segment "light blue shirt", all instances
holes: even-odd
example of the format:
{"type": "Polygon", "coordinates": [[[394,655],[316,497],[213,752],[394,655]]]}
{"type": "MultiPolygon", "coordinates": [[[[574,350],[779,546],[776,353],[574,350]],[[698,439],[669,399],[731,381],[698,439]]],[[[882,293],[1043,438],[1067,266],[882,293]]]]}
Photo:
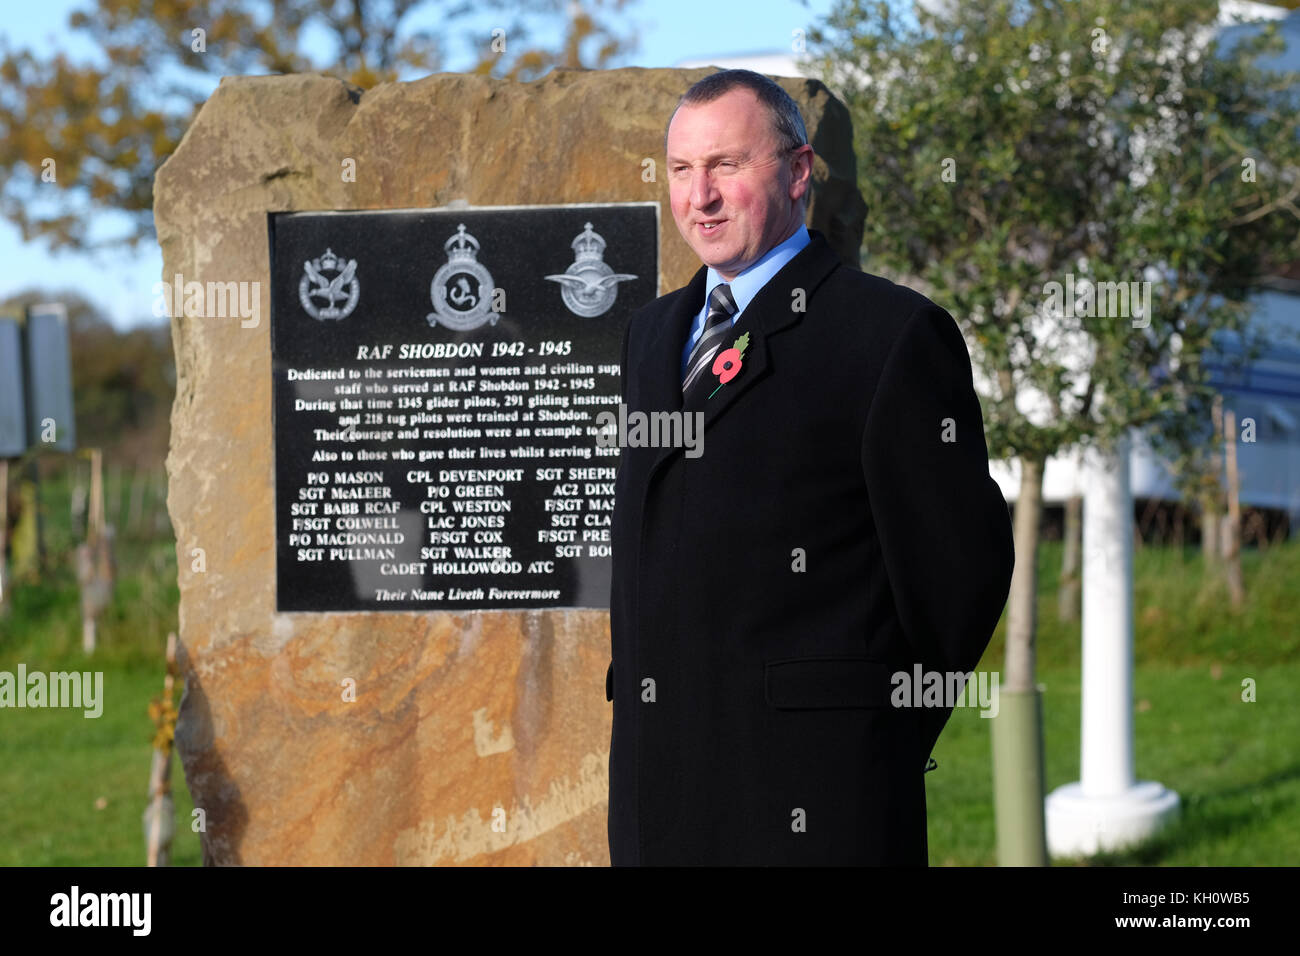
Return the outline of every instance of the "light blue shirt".
{"type": "MultiPolygon", "coordinates": [[[[737,311],[731,321],[733,326],[749,303],[769,280],[773,277],[811,241],[806,225],[802,224],[790,237],[770,250],[756,262],[737,275],[730,283],[730,290],[737,305],[737,311]]],[[[691,332],[683,348],[679,377],[684,376],[691,351],[702,335],[708,312],[708,297],[716,286],[727,281],[710,266],[707,271],[704,304],[694,321],[691,332]]]]}

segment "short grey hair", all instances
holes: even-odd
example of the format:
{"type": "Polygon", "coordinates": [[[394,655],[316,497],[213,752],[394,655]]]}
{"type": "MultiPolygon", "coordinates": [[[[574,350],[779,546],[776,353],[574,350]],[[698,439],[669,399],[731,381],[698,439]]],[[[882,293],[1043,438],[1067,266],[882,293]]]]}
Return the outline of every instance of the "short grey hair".
{"type": "MultiPolygon", "coordinates": [[[[693,84],[680,98],[673,114],[682,106],[711,102],[738,88],[750,89],[768,110],[773,130],[781,146],[789,151],[808,144],[806,128],[797,105],[785,90],[772,79],[753,71],[741,69],[727,69],[715,73],[693,84]]],[[[665,152],[667,141],[667,126],[665,132],[665,152]]],[[[673,119],[670,115],[668,127],[673,119]]]]}

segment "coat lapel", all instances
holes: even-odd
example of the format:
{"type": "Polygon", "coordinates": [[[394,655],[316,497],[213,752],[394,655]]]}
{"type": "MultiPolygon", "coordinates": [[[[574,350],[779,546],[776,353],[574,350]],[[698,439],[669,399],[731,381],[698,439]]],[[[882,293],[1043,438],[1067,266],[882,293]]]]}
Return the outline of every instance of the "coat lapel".
{"type": "Polygon", "coordinates": [[[680,357],[693,319],[702,306],[707,269],[701,267],[681,295],[677,296],[674,305],[659,321],[658,327],[648,349],[639,360],[638,367],[644,400],[643,406],[646,411],[678,411],[682,407],[680,357]]]}
{"type": "Polygon", "coordinates": [[[717,376],[709,374],[710,386],[693,393],[686,411],[703,411],[705,431],[715,425],[746,391],[765,376],[774,364],[772,338],[777,332],[797,323],[804,313],[814,290],[839,261],[820,232],[811,231],[811,242],[762,287],[733,326],[733,333],[724,343],[724,347],[731,348],[739,338],[747,333],[749,337],[739,373],[720,388],[717,376]],[[793,308],[797,301],[793,292],[802,288],[802,309],[793,308]]]}
{"type": "MultiPolygon", "coordinates": [[[[741,314],[723,345],[729,349],[746,331],[750,334],[739,374],[714,392],[719,380],[708,369],[704,374],[708,381],[695,391],[683,409],[680,382],[680,359],[692,320],[703,306],[707,270],[702,266],[660,324],[657,335],[638,364],[648,411],[703,412],[706,431],[773,367],[771,336],[798,321],[805,312],[795,309],[795,289],[802,289],[805,310],[814,290],[840,261],[820,232],[810,230],[811,242],[766,283],[741,314]]],[[[654,448],[648,475],[652,475],[679,448],[654,448]]]]}

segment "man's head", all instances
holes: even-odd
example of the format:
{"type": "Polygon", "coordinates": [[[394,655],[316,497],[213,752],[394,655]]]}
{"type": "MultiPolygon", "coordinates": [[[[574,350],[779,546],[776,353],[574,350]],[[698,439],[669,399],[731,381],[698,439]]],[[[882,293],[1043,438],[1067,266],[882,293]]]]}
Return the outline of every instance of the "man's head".
{"type": "Polygon", "coordinates": [[[711,75],[692,86],[682,97],[667,127],[666,146],[671,208],[679,231],[704,264],[714,267],[728,281],[792,234],[803,220],[806,196],[810,187],[813,152],[796,104],[773,80],[747,70],[727,70],[711,75]]]}

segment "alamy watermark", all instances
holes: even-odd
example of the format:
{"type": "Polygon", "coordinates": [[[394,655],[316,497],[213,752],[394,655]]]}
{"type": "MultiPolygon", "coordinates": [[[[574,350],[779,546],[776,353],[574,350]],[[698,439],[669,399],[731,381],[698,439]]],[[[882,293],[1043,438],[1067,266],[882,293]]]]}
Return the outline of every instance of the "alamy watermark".
{"type": "Polygon", "coordinates": [[[923,671],[917,662],[911,672],[897,670],[890,679],[894,689],[890,696],[893,707],[981,707],[980,716],[986,718],[996,717],[999,710],[999,672],[953,672],[923,671]]]}
{"type": "Polygon", "coordinates": [[[152,309],[154,317],[220,318],[238,317],[242,328],[256,328],[260,322],[260,281],[200,282],[196,280],[185,281],[182,274],[176,273],[172,283],[158,282],[153,285],[152,292],[155,297],[152,309]]]}
{"type": "Polygon", "coordinates": [[[597,447],[684,447],[686,458],[698,458],[702,453],[704,437],[704,415],[703,411],[689,412],[681,411],[629,412],[625,403],[619,403],[617,414],[607,410],[596,414],[597,447]]]}
{"type": "Polygon", "coordinates": [[[25,664],[19,663],[16,672],[0,671],[0,708],[81,708],[85,718],[99,718],[103,709],[103,672],[53,672],[48,674],[38,671],[28,673],[25,664]]]}
{"type": "Polygon", "coordinates": [[[1051,317],[1109,318],[1132,319],[1132,328],[1147,328],[1151,318],[1151,281],[1095,282],[1087,277],[1080,279],[1076,290],[1076,278],[1073,273],[1066,273],[1064,284],[1054,281],[1044,283],[1043,290],[1045,311],[1051,317]]]}
{"type": "Polygon", "coordinates": [[[129,927],[135,936],[148,936],[151,931],[151,892],[97,893],[82,893],[78,885],[72,885],[69,893],[57,893],[51,896],[50,925],[56,927],[129,927]]]}

